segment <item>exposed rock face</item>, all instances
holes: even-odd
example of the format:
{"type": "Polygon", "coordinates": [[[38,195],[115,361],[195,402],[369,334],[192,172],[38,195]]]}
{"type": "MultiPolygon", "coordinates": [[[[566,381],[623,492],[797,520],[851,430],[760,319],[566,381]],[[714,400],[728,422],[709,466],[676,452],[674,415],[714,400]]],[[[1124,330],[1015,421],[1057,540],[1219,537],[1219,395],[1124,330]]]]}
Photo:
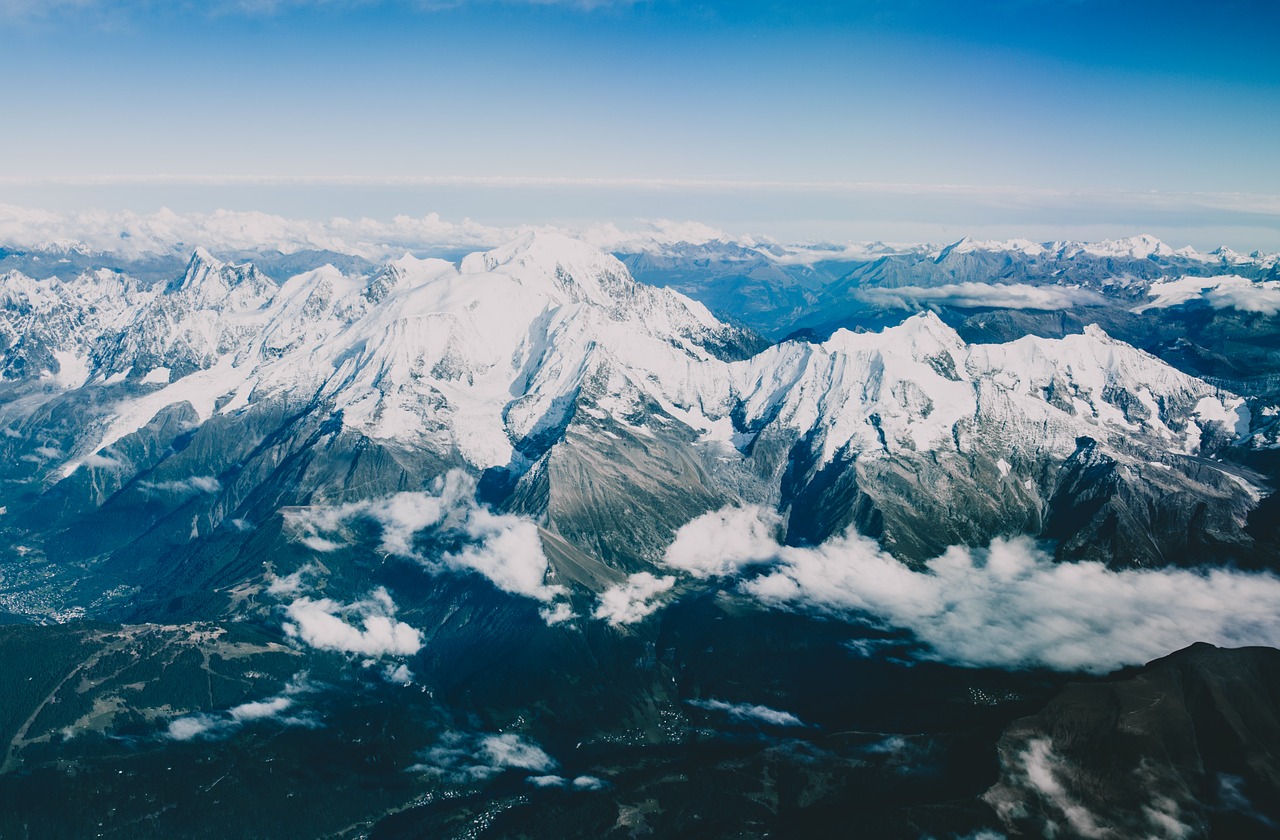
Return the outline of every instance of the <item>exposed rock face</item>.
{"type": "MultiPolygon", "coordinates": [[[[523,515],[619,572],[651,568],[679,527],[702,513],[731,504],[765,505],[781,514],[789,544],[813,544],[856,527],[908,563],[920,563],[955,545],[1022,533],[1059,540],[1061,559],[1097,559],[1121,567],[1234,560],[1254,547],[1246,521],[1268,489],[1257,474],[1213,459],[1250,432],[1252,417],[1243,399],[1179,371],[1094,327],[1055,340],[1029,336],[1002,344],[971,344],[931,312],[875,333],[837,332],[824,342],[788,341],[765,349],[751,332],[721,323],[701,305],[675,292],[636,284],[620,261],[564,236],[532,235],[458,263],[404,257],[361,277],[326,266],[277,283],[250,265],[228,265],[198,250],[180,278],[152,287],[101,272],[70,283],[8,275],[0,281],[6,378],[0,385],[0,500],[28,546],[60,564],[89,563],[126,579],[160,562],[193,593],[252,537],[232,522],[261,522],[282,507],[355,501],[422,487],[452,467],[480,476],[487,503],[523,515]]],[[[155,604],[179,593],[154,590],[155,604]]]]}
{"type": "Polygon", "coordinates": [[[1001,781],[984,796],[1010,830],[1019,835],[1086,838],[1275,836],[1280,826],[1280,651],[1269,648],[1220,649],[1201,643],[1104,682],[1071,685],[1036,715],[1015,722],[1000,740],[1001,781]]]}

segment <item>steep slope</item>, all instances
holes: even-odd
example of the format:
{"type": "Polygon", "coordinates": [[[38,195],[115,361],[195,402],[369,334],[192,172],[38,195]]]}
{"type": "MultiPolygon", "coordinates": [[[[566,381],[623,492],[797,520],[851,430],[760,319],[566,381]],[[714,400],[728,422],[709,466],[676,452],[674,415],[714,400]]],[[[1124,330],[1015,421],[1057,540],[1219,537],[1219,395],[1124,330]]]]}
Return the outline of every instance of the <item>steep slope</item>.
{"type": "Polygon", "coordinates": [[[9,380],[0,409],[7,482],[0,492],[26,568],[43,556],[56,570],[84,566],[72,595],[60,595],[57,580],[44,586],[45,598],[142,615],[179,595],[198,598],[215,617],[230,607],[210,587],[262,576],[262,558],[289,545],[276,511],[301,505],[319,509],[427,487],[455,467],[477,476],[483,500],[539,523],[545,543],[566,540],[548,574],[601,583],[654,566],[679,527],[702,513],[736,503],[763,504],[782,513],[787,542],[808,545],[856,526],[911,563],[937,555],[948,546],[1022,532],[1059,539],[1063,559],[1086,557],[1120,565],[1235,559],[1250,543],[1242,528],[1264,492],[1256,475],[1210,459],[1250,431],[1244,402],[1094,329],[1058,340],[1027,338],[1004,345],[970,345],[931,313],[875,334],[840,331],[824,343],[786,342],[757,353],[758,340],[677,293],[635,283],[619,261],[565,237],[538,234],[454,263],[405,257],[361,278],[325,266],[277,284],[249,265],[233,267],[198,251],[180,279],[151,292],[108,277],[76,284],[8,277],[10,295],[60,317],[22,319],[20,305],[9,316],[15,336],[45,355],[74,352],[74,363],[9,380]]]}
{"type": "Polygon", "coordinates": [[[1016,835],[1106,838],[1133,837],[1273,837],[1280,819],[1280,769],[1273,749],[1280,739],[1276,702],[1280,694],[1280,651],[1268,648],[1221,649],[1201,643],[1106,682],[1070,685],[1035,716],[1016,721],[1001,738],[1002,780],[984,796],[1016,835]]]}

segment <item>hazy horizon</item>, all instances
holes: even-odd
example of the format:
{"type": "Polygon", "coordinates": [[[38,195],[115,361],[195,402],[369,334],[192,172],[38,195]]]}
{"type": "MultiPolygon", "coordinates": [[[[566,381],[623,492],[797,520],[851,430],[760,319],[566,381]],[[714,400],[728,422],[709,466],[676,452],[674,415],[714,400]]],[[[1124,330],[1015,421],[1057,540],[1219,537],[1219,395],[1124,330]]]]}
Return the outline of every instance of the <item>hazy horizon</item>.
{"type": "Polygon", "coordinates": [[[398,0],[234,0],[198,5],[119,0],[0,1],[1,71],[9,80],[8,113],[17,116],[0,163],[0,203],[48,210],[253,211],[308,218],[439,214],[493,225],[615,223],[647,218],[694,220],[736,233],[799,239],[947,241],[961,238],[1100,239],[1149,232],[1178,247],[1280,250],[1280,172],[1273,143],[1280,130],[1280,66],[1268,55],[1280,8],[1265,2],[1104,4],[1098,0],[984,0],[959,8],[939,0],[803,4],[623,2],[592,0],[433,3],[398,0]]]}

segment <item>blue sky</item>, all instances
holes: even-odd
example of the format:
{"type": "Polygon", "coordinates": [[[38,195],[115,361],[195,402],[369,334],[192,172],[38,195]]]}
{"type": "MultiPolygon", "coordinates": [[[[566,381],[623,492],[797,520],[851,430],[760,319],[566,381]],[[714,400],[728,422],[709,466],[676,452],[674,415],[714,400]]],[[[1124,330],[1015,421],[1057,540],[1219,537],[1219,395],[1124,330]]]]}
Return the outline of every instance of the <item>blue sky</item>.
{"type": "Polygon", "coordinates": [[[1274,57],[1280,5],[1270,0],[1165,0],[852,0],[848,2],[420,2],[416,0],[213,0],[201,3],[88,0],[0,0],[0,84],[8,123],[0,148],[0,202],[27,205],[261,209],[288,214],[388,215],[436,211],[496,223],[643,217],[693,218],[735,230],[805,238],[943,238],[951,232],[1032,237],[1149,230],[1177,244],[1280,248],[1280,61],[1274,57]]]}

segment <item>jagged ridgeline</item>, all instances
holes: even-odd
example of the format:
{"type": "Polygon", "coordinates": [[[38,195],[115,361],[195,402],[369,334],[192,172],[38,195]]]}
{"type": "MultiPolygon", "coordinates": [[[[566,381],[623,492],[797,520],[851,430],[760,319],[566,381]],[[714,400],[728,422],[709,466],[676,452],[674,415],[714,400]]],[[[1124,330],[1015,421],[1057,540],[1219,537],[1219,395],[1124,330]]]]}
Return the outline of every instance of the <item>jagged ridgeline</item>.
{"type": "MultiPolygon", "coordinates": [[[[692,832],[706,816],[747,837],[789,828],[808,837],[843,824],[853,806],[889,835],[1036,826],[1032,792],[1017,775],[1029,736],[1007,735],[1003,782],[995,743],[1015,716],[1035,713],[1066,678],[1141,663],[1194,640],[1269,642],[1280,637],[1276,612],[1278,545],[1272,495],[1277,411],[1265,387],[1241,395],[1163,346],[1141,349],[1119,338],[1153,304],[1167,337],[1192,323],[1169,320],[1189,296],[1271,289],[1259,262],[1201,285],[1159,271],[1112,285],[1051,282],[1047,261],[1097,273],[1105,261],[1198,260],[1133,241],[1141,255],[962,243],[942,252],[873,253],[852,272],[739,247],[733,260],[766,259],[779,296],[729,319],[676,290],[637,282],[621,260],[561,235],[538,233],[456,262],[407,256],[383,264],[225,263],[202,249],[168,275],[158,257],[134,272],[81,266],[65,277],[11,271],[0,278],[0,619],[0,653],[14,700],[0,717],[10,744],[0,778],[1,833],[33,830],[26,816],[67,798],[85,803],[64,824],[90,831],[109,802],[111,831],[214,836],[212,786],[240,808],[267,789],[285,798],[306,789],[307,814],[291,820],[272,810],[267,836],[319,836],[355,825],[391,836],[453,836],[479,824],[544,838],[692,832]],[[154,798],[107,781],[123,774],[155,780],[162,764],[198,781],[154,798]],[[1009,268],[995,296],[969,287],[1002,259],[1009,268]],[[234,768],[278,761],[276,782],[234,768]],[[793,290],[799,267],[832,275],[793,290]],[[342,768],[316,769],[320,754],[341,755],[342,768]]],[[[1210,300],[1193,338],[1246,329],[1241,311],[1210,300]]],[[[640,273],[685,271],[679,253],[632,262],[640,273]]],[[[682,275],[681,287],[717,304],[719,293],[682,275]]]]}
{"type": "Polygon", "coordinates": [[[1004,344],[971,345],[929,312],[877,333],[838,332],[822,343],[792,340],[770,347],[749,330],[726,325],[682,294],[637,284],[617,260],[567,238],[541,233],[454,264],[405,256],[361,277],[324,266],[278,283],[251,265],[224,265],[200,249],[174,281],[149,286],[105,269],[67,281],[5,275],[3,439],[5,523],[25,564],[76,570],[74,588],[48,587],[37,609],[117,618],[158,617],[196,598],[198,618],[234,613],[233,584],[261,581],[287,508],[350,503],[425,488],[452,468],[473,476],[485,504],[535,520],[551,564],[547,581],[598,591],[622,575],[654,568],[680,526],[709,511],[748,503],[779,512],[783,543],[813,545],[855,526],[906,563],[919,563],[952,546],[1022,533],[1056,540],[1060,559],[1099,559],[1115,567],[1231,561],[1265,566],[1247,526],[1267,486],[1259,475],[1217,457],[1250,436],[1250,410],[1241,399],[1092,328],[1055,340],[1027,336],[1004,344]]]}

